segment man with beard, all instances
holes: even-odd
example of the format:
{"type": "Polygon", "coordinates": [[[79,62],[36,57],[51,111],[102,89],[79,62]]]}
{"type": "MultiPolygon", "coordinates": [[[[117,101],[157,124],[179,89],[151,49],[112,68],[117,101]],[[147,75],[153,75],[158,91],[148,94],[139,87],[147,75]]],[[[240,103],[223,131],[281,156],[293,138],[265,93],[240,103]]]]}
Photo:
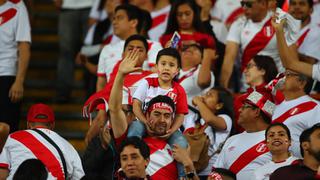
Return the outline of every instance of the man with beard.
{"type": "MultiPolygon", "coordinates": [[[[121,167],[127,178],[146,178],[146,175],[151,176],[151,179],[161,179],[176,180],[178,177],[175,158],[181,162],[184,166],[188,179],[199,179],[195,173],[195,169],[191,160],[186,154],[183,159],[181,156],[182,152],[187,152],[176,145],[172,150],[163,137],[171,127],[173,122],[175,111],[175,106],[173,101],[170,97],[160,95],[151,99],[147,108],[145,116],[149,124],[147,130],[148,135],[143,139],[150,148],[150,161],[146,169],[146,173],[141,174],[132,172],[138,170],[138,164],[129,168],[121,162],[121,167]]],[[[122,89],[125,75],[135,71],[141,70],[141,67],[136,67],[138,59],[138,49],[134,48],[124,59],[121,63],[112,88],[109,101],[110,120],[114,137],[117,145],[119,145],[127,136],[128,123],[126,119],[125,114],[121,109],[122,95],[122,89]]]]}
{"type": "Polygon", "coordinates": [[[320,123],[316,124],[310,128],[303,131],[300,137],[300,146],[302,154],[302,156],[305,158],[296,164],[280,168],[273,173],[270,177],[270,180],[275,179],[273,180],[282,179],[307,180],[316,179],[320,179],[320,175],[317,175],[317,171],[320,165],[320,123]]]}

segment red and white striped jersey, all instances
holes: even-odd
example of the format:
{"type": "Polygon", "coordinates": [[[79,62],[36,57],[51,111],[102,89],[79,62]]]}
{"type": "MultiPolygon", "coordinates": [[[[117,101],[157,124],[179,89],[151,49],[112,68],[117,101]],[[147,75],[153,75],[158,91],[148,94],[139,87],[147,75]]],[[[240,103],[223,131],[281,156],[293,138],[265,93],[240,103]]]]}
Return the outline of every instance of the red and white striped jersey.
{"type": "Polygon", "coordinates": [[[212,8],[210,13],[212,17],[213,17],[218,19],[227,25],[231,25],[237,18],[243,15],[243,9],[240,4],[241,0],[217,0],[213,8],[212,8]]]}
{"type": "Polygon", "coordinates": [[[224,168],[228,169],[232,171],[237,175],[237,179],[246,180],[252,177],[255,170],[265,164],[271,161],[271,155],[268,150],[265,141],[265,130],[251,133],[244,132],[240,134],[232,136],[227,140],[221,152],[218,156],[218,158],[215,163],[214,167],[219,168],[224,168]]]}
{"type": "Polygon", "coordinates": [[[307,95],[300,97],[293,100],[287,101],[285,100],[281,103],[277,105],[274,111],[272,118],[272,122],[282,122],[287,125],[291,133],[291,143],[290,150],[294,156],[298,157],[302,157],[300,153],[300,145],[299,138],[301,134],[304,130],[309,128],[313,126],[314,124],[319,123],[319,119],[315,118],[315,117],[319,116],[320,112],[320,106],[318,102],[307,95]]]}
{"type": "Polygon", "coordinates": [[[153,98],[159,95],[165,95],[171,98],[174,102],[176,106],[176,109],[175,113],[178,114],[187,114],[188,110],[187,99],[185,91],[181,85],[173,81],[172,83],[172,87],[168,89],[164,89],[160,87],[157,76],[153,78],[146,78],[141,80],[134,94],[133,93],[133,98],[138,100],[143,103],[143,110],[146,110],[147,105],[148,107],[148,102],[153,98]]]}
{"type": "MultiPolygon", "coordinates": [[[[21,130],[23,131],[18,131],[9,135],[2,152],[0,155],[0,167],[9,169],[9,175],[8,179],[12,179],[13,176],[20,164],[25,160],[35,158],[41,160],[47,168],[49,173],[56,179],[61,180],[65,179],[65,175],[63,171],[63,167],[61,159],[57,151],[54,146],[37,133],[31,130],[21,130]]],[[[80,158],[77,152],[70,143],[69,143],[55,132],[48,129],[42,128],[37,128],[51,138],[58,146],[61,150],[64,156],[66,163],[68,175],[68,179],[80,179],[84,176],[84,172],[82,166],[80,158]]]]}
{"type": "Polygon", "coordinates": [[[320,23],[319,25],[310,23],[302,29],[301,29],[299,33],[299,37],[297,41],[298,50],[299,54],[302,54],[306,56],[314,58],[318,60],[319,63],[320,61],[320,50],[319,52],[320,46],[320,23]]]}
{"type": "Polygon", "coordinates": [[[161,9],[156,11],[152,11],[151,13],[152,21],[152,26],[150,30],[148,32],[149,38],[154,41],[159,42],[159,40],[160,36],[164,33],[166,29],[167,23],[168,18],[171,7],[171,5],[169,5],[161,9]]]}

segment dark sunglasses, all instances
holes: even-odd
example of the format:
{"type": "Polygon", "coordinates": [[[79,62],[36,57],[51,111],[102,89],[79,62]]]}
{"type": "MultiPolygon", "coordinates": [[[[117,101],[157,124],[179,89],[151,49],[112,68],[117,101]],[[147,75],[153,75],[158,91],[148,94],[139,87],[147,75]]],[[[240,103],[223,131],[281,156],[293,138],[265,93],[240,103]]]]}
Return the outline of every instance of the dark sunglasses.
{"type": "Polygon", "coordinates": [[[253,3],[255,2],[253,1],[242,1],[240,2],[242,7],[252,8],[253,3]]]}

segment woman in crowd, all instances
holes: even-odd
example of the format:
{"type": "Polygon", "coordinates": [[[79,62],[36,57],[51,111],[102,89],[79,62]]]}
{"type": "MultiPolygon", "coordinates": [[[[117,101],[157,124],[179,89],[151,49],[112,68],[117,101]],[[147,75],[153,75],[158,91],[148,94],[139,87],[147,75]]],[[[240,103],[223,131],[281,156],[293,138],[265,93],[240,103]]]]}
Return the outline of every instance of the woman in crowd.
{"type": "Polygon", "coordinates": [[[268,56],[256,55],[249,62],[247,66],[244,71],[245,81],[245,82],[249,87],[246,92],[247,93],[241,94],[242,95],[236,97],[234,102],[235,122],[235,128],[238,133],[242,132],[243,131],[242,127],[237,124],[239,114],[239,110],[242,106],[243,102],[251,92],[255,91],[254,90],[264,91],[268,90],[265,87],[269,82],[275,78],[278,72],[275,64],[273,59],[272,58],[268,56]]]}

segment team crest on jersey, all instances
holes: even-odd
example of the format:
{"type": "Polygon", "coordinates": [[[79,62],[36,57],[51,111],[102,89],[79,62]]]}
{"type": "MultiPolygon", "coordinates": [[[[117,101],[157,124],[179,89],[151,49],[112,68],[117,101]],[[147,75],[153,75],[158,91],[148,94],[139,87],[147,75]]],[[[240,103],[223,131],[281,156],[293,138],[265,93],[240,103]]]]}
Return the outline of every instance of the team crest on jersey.
{"type": "Polygon", "coordinates": [[[272,26],[266,26],[266,28],[265,26],[263,30],[264,36],[269,37],[273,36],[274,32],[275,32],[272,26]]]}
{"type": "Polygon", "coordinates": [[[290,115],[292,115],[296,114],[299,110],[299,108],[295,107],[297,108],[295,108],[290,111],[290,115]]]}
{"type": "Polygon", "coordinates": [[[171,91],[167,93],[168,98],[169,97],[176,103],[177,94],[171,91]]]}
{"type": "Polygon", "coordinates": [[[267,147],[265,143],[261,143],[257,146],[256,151],[259,152],[265,152],[267,149],[267,147]]]}

